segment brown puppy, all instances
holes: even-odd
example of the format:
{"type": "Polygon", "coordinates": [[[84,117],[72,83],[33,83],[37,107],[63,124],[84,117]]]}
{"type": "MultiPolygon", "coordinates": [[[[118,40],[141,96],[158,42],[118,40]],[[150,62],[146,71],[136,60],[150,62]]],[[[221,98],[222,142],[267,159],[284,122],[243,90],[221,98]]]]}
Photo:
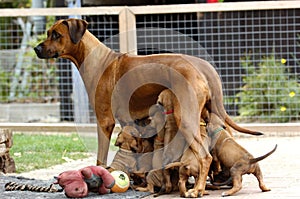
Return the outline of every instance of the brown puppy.
{"type": "Polygon", "coordinates": [[[158,101],[160,104],[153,105],[150,109],[149,112],[151,122],[150,122],[149,126],[156,129],[157,134],[154,140],[154,150],[152,162],[153,170],[150,171],[147,176],[147,188],[137,188],[138,191],[149,191],[154,194],[154,187],[157,187],[161,189],[158,194],[169,193],[173,190],[177,190],[177,182],[176,178],[171,179],[170,174],[173,171],[163,169],[164,165],[164,157],[169,157],[171,160],[181,156],[184,147],[186,143],[184,138],[179,136],[172,142],[176,142],[176,151],[172,149],[168,151],[168,153],[164,155],[166,147],[171,147],[167,145],[169,145],[174,137],[176,136],[178,129],[175,122],[174,116],[172,115],[173,111],[172,100],[171,91],[165,89],[159,96],[158,101]],[[169,111],[166,111],[162,105],[161,98],[163,94],[164,98],[169,98],[163,101],[170,106],[167,106],[169,111]]]}
{"type": "Polygon", "coordinates": [[[151,164],[153,156],[153,150],[154,150],[153,146],[153,142],[152,140],[153,138],[149,137],[151,138],[137,138],[138,142],[137,159],[137,168],[139,173],[144,173],[149,172],[152,168],[152,164],[151,164]]]}
{"type": "Polygon", "coordinates": [[[110,171],[110,172],[114,170],[120,170],[126,172],[128,176],[130,176],[130,172],[137,171],[137,162],[135,150],[137,152],[138,148],[137,142],[135,138],[138,134],[138,133],[137,129],[131,126],[126,126],[124,127],[123,127],[121,132],[119,133],[114,146],[118,146],[119,148],[110,166],[106,168],[110,171]]]}
{"type": "MultiPolygon", "coordinates": [[[[163,131],[161,138],[163,135],[164,144],[163,153],[161,157],[163,161],[162,169],[166,165],[172,162],[179,161],[185,149],[188,148],[187,144],[184,138],[178,128],[174,114],[174,110],[175,106],[179,103],[176,97],[173,92],[169,89],[164,89],[158,97],[157,104],[162,105],[164,110],[161,114],[165,115],[165,121],[164,128],[160,130],[163,131]]],[[[172,190],[172,185],[170,175],[170,169],[163,169],[163,186],[160,193],[170,193],[172,190]]],[[[152,122],[158,122],[162,123],[163,121],[155,121],[152,122]]]]}
{"type": "Polygon", "coordinates": [[[211,139],[212,154],[214,159],[221,162],[222,169],[228,169],[232,178],[233,185],[232,189],[222,193],[222,196],[227,196],[232,195],[237,192],[242,188],[242,175],[247,174],[254,174],[258,181],[260,189],[264,192],[267,191],[271,191],[265,185],[263,181],[263,177],[258,163],[257,162],[269,156],[276,150],[277,146],[272,150],[268,153],[260,157],[255,158],[245,149],[235,141],[232,137],[223,127],[223,123],[221,119],[216,115],[213,112],[210,116],[210,120],[207,126],[207,130],[208,134],[211,139]]]}
{"type": "Polygon", "coordinates": [[[154,193],[154,188],[157,187],[162,187],[162,180],[163,182],[162,175],[163,175],[162,170],[162,160],[164,141],[164,134],[163,127],[165,118],[163,114],[163,108],[162,106],[154,105],[149,110],[149,116],[150,121],[149,128],[146,129],[151,129],[151,128],[155,129],[156,132],[158,128],[158,131],[154,139],[154,148],[152,160],[151,159],[152,165],[152,170],[148,173],[146,178],[147,186],[148,187],[137,187],[136,190],[146,192],[154,193]]]}
{"type": "MultiPolygon", "coordinates": [[[[194,153],[190,148],[187,148],[184,152],[179,162],[175,162],[171,163],[166,166],[166,170],[175,167],[179,167],[179,182],[178,184],[181,198],[182,197],[198,197],[192,195],[193,193],[193,189],[189,190],[187,190],[186,185],[189,177],[193,176],[195,179],[196,183],[199,179],[199,171],[201,168],[201,166],[194,153]]],[[[206,148],[208,148],[210,144],[210,138],[207,137],[206,134],[201,134],[203,141],[204,139],[204,144],[206,148]]],[[[206,132],[205,122],[202,118],[201,125],[201,129],[206,132]]],[[[204,194],[208,194],[205,190],[204,194]]]]}
{"type": "Polygon", "coordinates": [[[137,166],[137,170],[131,172],[131,178],[135,181],[134,185],[136,185],[132,188],[141,187],[147,187],[146,176],[148,173],[152,168],[152,164],[151,164],[153,156],[153,137],[147,138],[145,138],[137,137],[138,149],[136,152],[137,166]]]}
{"type": "Polygon", "coordinates": [[[79,19],[58,20],[47,32],[48,38],[33,49],[39,58],[55,58],[59,57],[69,59],[76,65],[84,82],[89,97],[90,103],[96,113],[98,129],[98,148],[97,165],[102,165],[107,163],[107,157],[110,140],[115,123],[116,118],[123,124],[129,123],[138,119],[147,117],[149,108],[154,104],[160,92],[166,88],[172,88],[181,105],[174,106],[174,113],[177,125],[185,138],[190,145],[202,167],[199,178],[203,177],[198,183],[196,192],[203,192],[209,168],[211,157],[209,153],[202,157],[194,140],[196,139],[200,146],[202,142],[199,136],[200,129],[199,127],[202,110],[206,104],[209,104],[209,109],[214,112],[236,130],[247,133],[259,135],[260,133],[241,128],[233,122],[227,114],[224,108],[221,81],[214,67],[204,60],[191,56],[179,54],[164,54],[144,56],[139,56],[117,53],[108,48],[87,30],[87,22],[79,19]]]}

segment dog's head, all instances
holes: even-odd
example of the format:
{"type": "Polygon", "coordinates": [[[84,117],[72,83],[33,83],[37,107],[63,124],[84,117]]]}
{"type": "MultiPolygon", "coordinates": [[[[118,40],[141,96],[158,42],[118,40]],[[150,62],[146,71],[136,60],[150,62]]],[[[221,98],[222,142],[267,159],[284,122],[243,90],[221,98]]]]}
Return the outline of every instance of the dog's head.
{"type": "Polygon", "coordinates": [[[174,104],[176,99],[177,100],[176,96],[174,94],[171,90],[167,89],[166,89],[162,91],[158,97],[157,103],[163,106],[165,110],[165,111],[169,111],[174,109],[174,104]]]}
{"type": "Polygon", "coordinates": [[[137,151],[138,149],[138,144],[136,139],[139,135],[139,134],[136,128],[132,126],[125,126],[121,129],[123,130],[119,133],[115,143],[115,146],[117,146],[121,148],[126,150],[137,151]]]}
{"type": "Polygon", "coordinates": [[[64,57],[68,58],[68,56],[74,49],[74,45],[77,45],[83,36],[87,28],[88,23],[84,20],[76,19],[69,19],[65,20],[60,20],[55,23],[47,32],[47,39],[35,47],[34,49],[38,57],[42,59],[55,58],[60,57],[64,57]]]}
{"type": "Polygon", "coordinates": [[[161,130],[164,127],[166,119],[166,115],[164,113],[164,108],[163,106],[159,104],[154,104],[156,105],[151,106],[149,110],[149,116],[150,122],[149,126],[150,128],[154,128],[157,132],[161,130]]]}

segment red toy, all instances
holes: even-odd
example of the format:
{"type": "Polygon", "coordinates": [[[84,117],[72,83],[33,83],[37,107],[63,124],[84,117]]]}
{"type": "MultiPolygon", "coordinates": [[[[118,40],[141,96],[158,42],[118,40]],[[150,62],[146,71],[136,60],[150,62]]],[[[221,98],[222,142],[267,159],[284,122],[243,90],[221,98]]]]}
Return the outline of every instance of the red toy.
{"type": "Polygon", "coordinates": [[[74,170],[66,171],[60,174],[56,177],[57,181],[55,184],[59,184],[64,190],[66,196],[74,198],[81,198],[87,196],[89,192],[93,192],[101,194],[105,194],[110,193],[110,189],[114,186],[115,182],[114,178],[109,171],[104,168],[100,166],[89,166],[78,170],[74,170]]]}

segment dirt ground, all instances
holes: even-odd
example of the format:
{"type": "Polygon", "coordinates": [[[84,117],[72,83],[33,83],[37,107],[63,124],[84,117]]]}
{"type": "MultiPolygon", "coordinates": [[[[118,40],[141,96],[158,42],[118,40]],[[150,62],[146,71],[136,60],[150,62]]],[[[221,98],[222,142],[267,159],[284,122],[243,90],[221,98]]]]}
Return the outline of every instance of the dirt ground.
{"type": "MultiPolygon", "coordinates": [[[[260,162],[261,169],[263,173],[266,185],[271,188],[271,191],[264,193],[260,191],[256,178],[252,175],[243,175],[243,186],[242,190],[232,197],[237,198],[255,198],[259,199],[264,198],[300,198],[300,150],[300,136],[276,137],[265,136],[263,137],[255,137],[251,136],[249,137],[237,138],[237,141],[256,157],[264,154],[272,149],[278,143],[278,147],[276,152],[266,159],[260,162]]],[[[62,171],[80,168],[90,165],[95,164],[95,155],[93,157],[79,161],[74,161],[46,169],[38,170],[27,173],[23,173],[19,175],[14,174],[6,175],[0,175],[0,199],[47,198],[54,199],[62,198],[66,198],[62,192],[58,193],[38,193],[26,191],[5,191],[4,188],[5,183],[12,181],[37,185],[49,186],[53,181],[53,176],[57,175],[62,171]]],[[[148,193],[143,193],[129,190],[125,193],[121,194],[109,194],[100,196],[96,194],[89,195],[88,198],[114,198],[118,199],[125,198],[144,198],[149,199],[154,197],[148,193]]],[[[220,198],[223,190],[219,190],[217,191],[209,191],[210,195],[204,196],[204,198],[220,198]]],[[[180,198],[178,193],[174,193],[158,197],[162,199],[171,198],[180,198]]],[[[108,157],[113,158],[113,152],[108,157]]]]}

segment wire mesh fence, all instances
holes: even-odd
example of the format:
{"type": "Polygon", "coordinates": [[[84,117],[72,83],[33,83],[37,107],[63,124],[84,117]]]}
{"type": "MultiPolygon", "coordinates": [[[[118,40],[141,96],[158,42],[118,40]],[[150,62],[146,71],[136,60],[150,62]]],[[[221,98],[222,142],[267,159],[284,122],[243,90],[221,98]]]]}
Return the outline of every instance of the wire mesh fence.
{"type": "MultiPolygon", "coordinates": [[[[300,120],[300,88],[299,84],[300,68],[300,15],[299,8],[290,8],[288,9],[270,9],[227,11],[178,12],[170,13],[136,14],[135,21],[136,42],[137,54],[170,53],[182,53],[200,57],[208,61],[215,66],[222,79],[224,96],[224,102],[227,112],[238,121],[245,122],[294,122],[300,120]]],[[[0,64],[0,101],[2,105],[14,103],[57,103],[59,107],[58,121],[66,121],[95,122],[95,116],[87,101],[84,101],[86,108],[80,108],[83,102],[78,102],[78,89],[85,90],[82,81],[78,87],[75,67],[70,62],[61,59],[53,60],[41,60],[37,59],[31,48],[46,35],[34,32],[34,25],[28,17],[0,17],[0,64]],[[86,113],[76,114],[76,109],[86,113]],[[76,118],[84,116],[83,121],[76,118]]],[[[88,29],[101,41],[116,51],[120,51],[120,43],[119,16],[115,14],[86,14],[81,17],[89,22],[88,29]]],[[[55,20],[68,16],[47,16],[42,27],[48,28],[55,20]]],[[[0,118],[0,121],[5,121],[8,117],[0,118]]]]}

